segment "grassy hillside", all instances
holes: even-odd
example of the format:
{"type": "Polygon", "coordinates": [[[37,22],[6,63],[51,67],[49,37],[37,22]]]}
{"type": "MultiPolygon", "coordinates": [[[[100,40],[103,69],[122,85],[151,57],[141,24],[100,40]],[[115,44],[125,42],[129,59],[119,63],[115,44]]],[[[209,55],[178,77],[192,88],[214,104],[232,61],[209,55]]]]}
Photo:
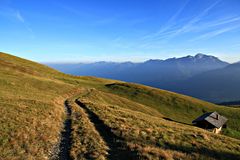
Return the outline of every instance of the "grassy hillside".
{"type": "Polygon", "coordinates": [[[203,101],[187,96],[182,95],[167,91],[161,90],[154,88],[141,85],[125,83],[114,83],[112,84],[107,84],[106,86],[108,91],[115,94],[122,96],[139,103],[148,106],[157,110],[161,113],[166,117],[171,119],[174,121],[190,124],[195,118],[202,114],[206,112],[216,111],[222,115],[226,116],[229,119],[228,124],[228,129],[225,130],[224,133],[230,136],[240,139],[240,108],[232,108],[223,106],[219,106],[214,104],[203,101]]]}
{"type": "Polygon", "coordinates": [[[3,53],[0,53],[0,123],[0,159],[37,159],[41,160],[46,159],[55,159],[59,156],[69,156],[73,159],[118,159],[125,155],[130,159],[158,159],[158,157],[165,159],[195,159],[202,158],[204,159],[239,158],[240,154],[240,140],[221,135],[216,135],[188,125],[195,118],[204,112],[215,110],[229,118],[229,130],[225,131],[227,135],[238,137],[239,125],[239,108],[223,107],[178,94],[135,84],[130,84],[118,81],[103,79],[92,77],[77,77],[64,74],[43,65],[3,53]],[[62,144],[64,132],[69,132],[69,145],[62,149],[62,144]],[[66,125],[67,119],[69,129],[63,130],[66,125]],[[163,119],[169,118],[177,122],[175,122],[163,119]]]}
{"type": "Polygon", "coordinates": [[[97,85],[98,83],[102,83],[102,80],[87,77],[81,78],[72,77],[58,72],[45,66],[9,55],[8,54],[0,53],[0,112],[1,115],[0,120],[1,123],[0,128],[0,157],[3,159],[47,159],[53,146],[59,141],[59,135],[65,115],[64,106],[63,106],[65,99],[78,91],[76,85],[91,86],[97,85]]]}
{"type": "Polygon", "coordinates": [[[58,133],[61,128],[63,117],[64,119],[64,109],[62,106],[62,101],[64,101],[64,97],[61,98],[64,94],[71,91],[75,87],[70,85],[49,77],[50,74],[57,74],[59,73],[46,67],[38,64],[1,53],[0,54],[0,104],[1,108],[0,112],[1,116],[0,121],[1,121],[0,132],[0,157],[3,159],[12,159],[16,158],[21,159],[47,159],[49,150],[58,140],[58,133]]]}
{"type": "Polygon", "coordinates": [[[103,103],[95,99],[91,99],[91,92],[86,95],[80,95],[77,101],[79,101],[84,104],[87,109],[97,116],[102,120],[105,125],[109,127],[114,134],[118,136],[118,141],[122,141],[122,147],[129,151],[137,159],[213,159],[234,159],[239,157],[240,141],[223,136],[214,134],[192,126],[171,122],[155,116],[150,116],[147,114],[127,109],[120,104],[116,105],[109,104],[105,102],[103,103]],[[210,143],[214,141],[216,143],[210,143]],[[229,144],[233,144],[230,147],[229,144]]]}

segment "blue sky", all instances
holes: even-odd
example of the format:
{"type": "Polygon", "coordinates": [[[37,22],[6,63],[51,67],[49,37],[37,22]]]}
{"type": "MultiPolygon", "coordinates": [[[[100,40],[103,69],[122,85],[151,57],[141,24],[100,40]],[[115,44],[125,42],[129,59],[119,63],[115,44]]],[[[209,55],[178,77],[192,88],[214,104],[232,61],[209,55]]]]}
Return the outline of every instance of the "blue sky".
{"type": "Polygon", "coordinates": [[[235,62],[240,60],[240,0],[0,0],[0,51],[9,53],[36,61],[41,62],[89,62],[106,60],[107,61],[143,61],[149,59],[165,59],[171,57],[178,57],[188,55],[193,55],[200,52],[217,56],[224,60],[231,62],[235,62]]]}

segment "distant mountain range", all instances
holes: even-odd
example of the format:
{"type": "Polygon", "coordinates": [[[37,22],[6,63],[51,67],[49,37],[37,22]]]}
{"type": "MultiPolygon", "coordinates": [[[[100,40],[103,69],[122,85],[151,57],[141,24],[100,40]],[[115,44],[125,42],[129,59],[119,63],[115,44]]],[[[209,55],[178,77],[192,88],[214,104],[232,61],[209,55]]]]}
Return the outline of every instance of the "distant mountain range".
{"type": "Polygon", "coordinates": [[[194,56],[189,56],[178,58],[172,58],[164,60],[152,59],[141,63],[123,62],[125,63],[105,62],[99,62],[87,64],[80,63],[78,64],[46,64],[49,66],[68,74],[94,76],[113,79],[123,80],[123,81],[139,83],[184,94],[210,101],[218,103],[218,102],[233,101],[240,100],[240,95],[236,94],[240,92],[240,63],[232,64],[222,61],[216,57],[199,53],[194,56]]]}
{"type": "Polygon", "coordinates": [[[202,99],[214,102],[226,102],[239,101],[240,99],[240,63],[234,63],[236,64],[231,64],[223,68],[210,71],[199,74],[192,77],[186,80],[177,83],[174,87],[170,88],[169,89],[176,92],[193,96],[202,99]]]}

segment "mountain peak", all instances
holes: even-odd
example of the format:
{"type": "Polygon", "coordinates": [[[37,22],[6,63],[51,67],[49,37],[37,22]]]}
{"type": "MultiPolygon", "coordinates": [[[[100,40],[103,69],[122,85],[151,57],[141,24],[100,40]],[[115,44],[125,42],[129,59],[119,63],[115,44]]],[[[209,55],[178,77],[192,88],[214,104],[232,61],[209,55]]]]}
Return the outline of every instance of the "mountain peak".
{"type": "Polygon", "coordinates": [[[164,61],[160,59],[150,59],[144,62],[145,63],[158,63],[164,61]]]}
{"type": "Polygon", "coordinates": [[[211,57],[213,56],[209,56],[202,53],[199,53],[195,55],[195,58],[200,59],[206,57],[211,57]]]}
{"type": "Polygon", "coordinates": [[[202,62],[203,61],[211,63],[219,63],[227,65],[230,64],[226,62],[221,60],[217,57],[211,55],[201,54],[203,53],[199,53],[195,55],[194,58],[195,61],[199,61],[202,62]]]}

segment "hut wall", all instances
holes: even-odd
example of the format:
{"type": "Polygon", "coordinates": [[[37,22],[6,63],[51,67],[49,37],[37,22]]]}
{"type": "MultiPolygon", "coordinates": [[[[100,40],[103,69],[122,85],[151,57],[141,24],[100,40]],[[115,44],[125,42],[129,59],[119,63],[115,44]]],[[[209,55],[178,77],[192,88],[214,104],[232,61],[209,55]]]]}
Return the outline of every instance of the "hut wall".
{"type": "Polygon", "coordinates": [[[222,127],[218,128],[214,128],[213,130],[213,133],[219,134],[221,131],[222,127]]]}

